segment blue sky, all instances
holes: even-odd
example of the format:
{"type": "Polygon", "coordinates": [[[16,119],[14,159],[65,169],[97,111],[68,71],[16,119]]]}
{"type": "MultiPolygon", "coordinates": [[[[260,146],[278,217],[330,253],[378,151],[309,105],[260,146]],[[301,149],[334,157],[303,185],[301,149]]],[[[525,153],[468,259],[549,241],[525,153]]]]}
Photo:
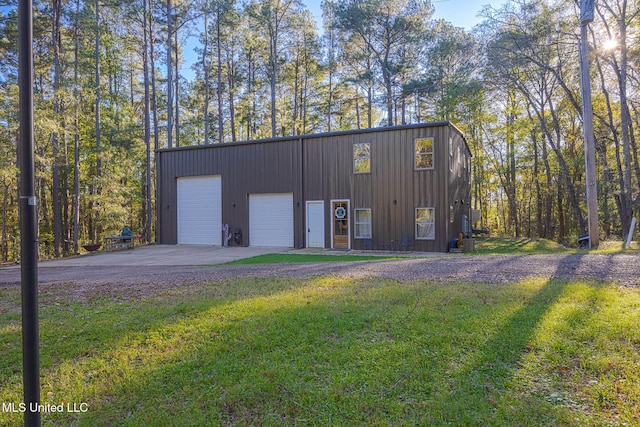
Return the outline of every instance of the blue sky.
{"type": "MultiPolygon", "coordinates": [[[[434,18],[439,19],[444,19],[450,22],[455,26],[471,30],[473,26],[480,22],[477,16],[483,6],[489,4],[496,8],[505,2],[505,0],[432,0],[435,10],[434,18]]],[[[305,4],[316,18],[317,22],[322,22],[321,0],[303,0],[303,4],[305,4]]]]}

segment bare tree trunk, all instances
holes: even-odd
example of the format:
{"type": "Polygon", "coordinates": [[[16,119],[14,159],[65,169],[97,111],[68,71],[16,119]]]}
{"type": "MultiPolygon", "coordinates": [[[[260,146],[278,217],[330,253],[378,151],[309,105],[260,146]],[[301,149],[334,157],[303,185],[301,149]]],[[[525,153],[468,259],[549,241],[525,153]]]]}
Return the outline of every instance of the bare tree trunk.
{"type": "MultiPolygon", "coordinates": [[[[149,46],[150,50],[151,78],[151,98],[153,113],[153,123],[154,145],[155,150],[159,150],[159,124],[157,106],[157,96],[155,72],[155,39],[153,31],[153,0],[148,0],[149,11],[148,16],[149,37],[150,41],[149,46]]],[[[159,184],[156,184],[155,193],[156,191],[156,202],[158,201],[159,184]]],[[[148,235],[146,237],[148,244],[152,241],[152,235],[148,235]]],[[[157,169],[157,157],[154,157],[156,171],[157,169]]],[[[156,211],[159,210],[159,206],[157,202],[156,205],[156,211]]],[[[153,241],[157,241],[157,227],[156,230],[156,237],[153,241]]],[[[156,219],[158,214],[156,213],[156,219]]]]}
{"type": "Polygon", "coordinates": [[[180,85],[179,58],[178,28],[178,26],[175,27],[174,35],[175,47],[174,45],[175,57],[175,80],[174,84],[175,88],[175,117],[174,121],[175,127],[175,143],[176,147],[180,147],[180,126],[179,122],[180,112],[179,100],[180,92],[179,93],[180,85]]]}
{"type": "MultiPolygon", "coordinates": [[[[531,135],[532,143],[534,150],[534,174],[533,178],[535,187],[536,203],[536,233],[537,237],[543,237],[543,230],[542,211],[543,205],[540,181],[539,162],[538,143],[536,133],[532,131],[531,135]]],[[[533,122],[532,118],[530,115],[530,118],[533,122]]]]}
{"type": "MultiPolygon", "coordinates": [[[[367,83],[367,93],[368,111],[367,109],[368,119],[367,124],[368,128],[372,128],[373,106],[373,87],[374,85],[371,77],[369,77],[367,83]]],[[[372,66],[370,57],[368,55],[367,60],[367,75],[372,76],[372,66]]]]}
{"type": "Polygon", "coordinates": [[[359,88],[357,84],[355,87],[355,103],[356,121],[356,125],[357,129],[361,129],[361,118],[360,105],[359,101],[360,99],[359,92],[359,88]]]}
{"type": "Polygon", "coordinates": [[[546,179],[545,204],[545,233],[544,237],[553,237],[553,226],[552,222],[553,212],[553,195],[551,191],[553,185],[552,173],[549,161],[549,157],[547,148],[547,144],[542,141],[541,143],[543,163],[545,167],[546,179]]]}
{"type": "Polygon", "coordinates": [[[515,95],[510,90],[508,95],[507,118],[507,133],[506,137],[507,151],[507,157],[505,175],[505,190],[509,204],[509,212],[508,219],[510,224],[513,225],[515,237],[520,237],[520,226],[517,208],[516,197],[516,178],[515,155],[515,133],[514,129],[515,123],[515,115],[512,111],[515,107],[515,95]]]}
{"type": "Polygon", "coordinates": [[[153,116],[154,149],[159,150],[159,126],[157,108],[157,96],[155,70],[155,38],[153,32],[153,0],[148,0],[148,22],[150,45],[151,85],[151,97],[153,116]]]}
{"type": "Polygon", "coordinates": [[[60,88],[60,44],[61,0],[52,0],[53,21],[52,30],[52,43],[54,58],[54,73],[53,80],[54,102],[54,122],[55,129],[52,135],[53,156],[52,173],[52,196],[54,255],[56,257],[60,257],[61,236],[62,232],[61,227],[60,183],[59,168],[59,135],[57,130],[60,123],[60,98],[59,94],[60,88]]]}
{"type": "Polygon", "coordinates": [[[209,129],[210,125],[209,120],[209,105],[210,87],[209,76],[208,53],[209,38],[208,29],[208,14],[205,10],[204,15],[204,35],[202,61],[204,76],[205,95],[204,108],[204,144],[209,145],[209,129]]]}
{"type": "Polygon", "coordinates": [[[294,94],[293,98],[294,100],[294,104],[292,110],[292,121],[293,135],[299,135],[298,122],[298,110],[299,106],[298,101],[299,80],[300,68],[300,59],[298,51],[294,62],[294,94]]]}
{"type": "Polygon", "coordinates": [[[234,79],[236,74],[235,66],[235,62],[233,57],[233,53],[230,53],[227,59],[227,74],[229,97],[229,112],[230,118],[231,138],[232,142],[235,142],[237,138],[236,133],[235,106],[235,83],[234,79]]]}
{"type": "Polygon", "coordinates": [[[392,127],[394,118],[393,111],[393,105],[392,86],[391,82],[390,77],[387,73],[383,73],[383,77],[386,90],[387,102],[387,125],[392,127]]]}
{"type": "Polygon", "coordinates": [[[332,131],[332,105],[333,99],[332,101],[333,91],[333,68],[330,64],[329,71],[329,84],[327,112],[327,131],[330,132],[332,131]]]}
{"type": "Polygon", "coordinates": [[[167,60],[167,107],[167,134],[168,148],[172,148],[173,144],[173,100],[172,53],[173,20],[172,13],[172,5],[171,0],[167,0],[166,6],[167,28],[167,60]]]}
{"type": "Polygon", "coordinates": [[[391,77],[391,73],[389,69],[389,53],[390,55],[389,49],[385,49],[385,56],[382,62],[382,72],[384,85],[386,90],[387,103],[387,122],[388,126],[392,126],[394,124],[393,105],[393,91],[391,77]]]}
{"type": "Polygon", "coordinates": [[[63,255],[69,255],[70,248],[69,244],[71,238],[69,226],[69,209],[70,205],[69,200],[69,175],[68,146],[68,139],[66,130],[67,126],[65,118],[66,114],[63,103],[61,106],[61,114],[62,120],[61,122],[63,134],[63,159],[61,181],[62,211],[62,251],[63,255]]]}
{"type": "Polygon", "coordinates": [[[224,124],[222,88],[223,81],[222,78],[222,70],[221,39],[221,21],[220,1],[217,4],[217,17],[216,21],[217,41],[217,63],[218,67],[217,72],[217,81],[218,85],[217,90],[218,114],[218,142],[223,144],[224,138],[224,124]]]}
{"type": "Polygon", "coordinates": [[[278,52],[277,54],[278,44],[278,29],[276,28],[271,36],[270,43],[270,81],[271,91],[270,95],[271,99],[271,121],[272,137],[276,138],[276,92],[277,72],[278,52]]]}
{"type": "Polygon", "coordinates": [[[309,80],[309,76],[310,74],[308,66],[309,66],[309,61],[307,49],[305,49],[305,71],[303,77],[302,87],[300,93],[300,106],[301,110],[300,112],[302,124],[301,125],[301,133],[306,135],[307,131],[307,116],[308,102],[309,80]]]}
{"type": "Polygon", "coordinates": [[[624,207],[623,236],[623,240],[626,240],[630,229],[632,214],[632,200],[633,196],[631,187],[632,165],[631,145],[632,131],[631,119],[628,106],[627,93],[627,66],[628,62],[627,43],[627,32],[625,10],[623,10],[623,14],[619,21],[619,41],[621,48],[621,62],[618,71],[618,83],[620,94],[621,120],[621,124],[623,140],[623,155],[624,161],[623,184],[623,190],[627,204],[624,207]]]}
{"type": "Polygon", "coordinates": [[[8,255],[7,232],[7,221],[8,203],[9,187],[8,183],[4,182],[3,188],[2,219],[2,228],[1,226],[2,238],[0,248],[1,258],[3,262],[8,262],[8,255]]]}
{"type": "Polygon", "coordinates": [[[145,226],[145,237],[147,242],[150,242],[152,237],[152,202],[151,179],[151,129],[150,93],[149,70],[149,40],[147,24],[147,13],[148,13],[146,0],[143,0],[144,4],[143,13],[144,22],[143,29],[143,62],[144,84],[144,137],[146,149],[146,167],[145,171],[146,179],[145,193],[146,198],[145,209],[146,217],[145,226]]]}
{"type": "Polygon", "coordinates": [[[565,235],[566,231],[565,227],[564,208],[563,210],[564,204],[564,196],[562,190],[562,186],[561,182],[558,182],[557,189],[557,202],[558,210],[559,228],[558,226],[559,232],[558,241],[563,244],[567,242],[565,242],[565,235]]]}
{"type": "MultiPolygon", "coordinates": [[[[96,184],[93,190],[96,196],[100,196],[101,192],[101,145],[100,118],[101,109],[101,87],[100,58],[100,44],[101,40],[100,27],[100,17],[99,0],[95,0],[96,37],[95,44],[95,82],[96,88],[95,111],[95,132],[96,154],[96,184]]],[[[99,213],[93,213],[94,203],[99,205],[99,201],[93,202],[92,200],[90,209],[94,217],[92,235],[92,241],[97,242],[101,233],[100,218],[99,213]]]]}
{"type": "Polygon", "coordinates": [[[336,62],[334,56],[335,55],[334,48],[334,31],[331,27],[329,30],[329,69],[328,71],[329,75],[329,79],[327,113],[327,131],[331,133],[332,129],[333,89],[333,79],[336,62]]]}

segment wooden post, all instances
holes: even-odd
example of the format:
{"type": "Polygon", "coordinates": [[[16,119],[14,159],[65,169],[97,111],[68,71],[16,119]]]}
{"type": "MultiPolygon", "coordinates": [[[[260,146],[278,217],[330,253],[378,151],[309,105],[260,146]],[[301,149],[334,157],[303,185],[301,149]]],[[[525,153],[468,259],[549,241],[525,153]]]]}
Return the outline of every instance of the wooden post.
{"type": "Polygon", "coordinates": [[[581,9],[581,39],[579,43],[581,84],[583,105],[583,126],[585,153],[586,187],[588,219],[589,248],[597,247],[599,243],[597,188],[597,184],[595,158],[595,149],[593,127],[593,113],[591,95],[587,32],[588,23],[593,21],[593,12],[594,0],[582,0],[581,9]]]}

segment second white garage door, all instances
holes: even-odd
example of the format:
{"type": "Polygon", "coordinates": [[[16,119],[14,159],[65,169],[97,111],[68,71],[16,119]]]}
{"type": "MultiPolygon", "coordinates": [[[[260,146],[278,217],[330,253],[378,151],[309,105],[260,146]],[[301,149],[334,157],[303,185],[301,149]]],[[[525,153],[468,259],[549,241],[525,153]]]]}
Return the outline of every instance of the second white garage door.
{"type": "Polygon", "coordinates": [[[277,193],[275,194],[253,194],[249,195],[249,242],[250,246],[275,247],[294,247],[293,200],[293,193],[277,193]]]}

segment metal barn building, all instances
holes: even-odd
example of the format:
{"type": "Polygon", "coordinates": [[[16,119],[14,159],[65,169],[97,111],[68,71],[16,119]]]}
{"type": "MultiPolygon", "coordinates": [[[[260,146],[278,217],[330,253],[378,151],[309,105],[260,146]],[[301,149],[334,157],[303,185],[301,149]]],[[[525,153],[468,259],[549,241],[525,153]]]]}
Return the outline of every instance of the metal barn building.
{"type": "Polygon", "coordinates": [[[304,247],[343,249],[400,250],[446,252],[450,241],[458,237],[470,209],[470,151],[462,133],[449,122],[432,123],[288,137],[243,142],[165,149],[157,151],[158,219],[158,243],[166,244],[218,245],[304,247]]]}

